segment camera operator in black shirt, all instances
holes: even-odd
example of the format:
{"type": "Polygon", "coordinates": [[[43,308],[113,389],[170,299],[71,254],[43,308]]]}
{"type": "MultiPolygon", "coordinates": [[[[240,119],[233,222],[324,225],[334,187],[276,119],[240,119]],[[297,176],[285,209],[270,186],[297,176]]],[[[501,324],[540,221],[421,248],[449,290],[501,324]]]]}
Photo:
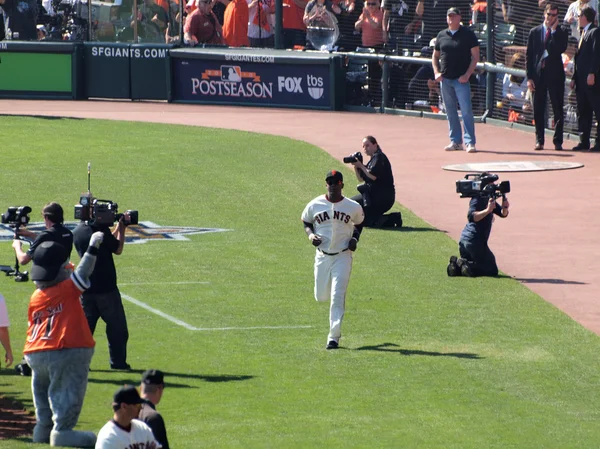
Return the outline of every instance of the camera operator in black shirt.
{"type": "Polygon", "coordinates": [[[43,207],[42,214],[45,223],[46,229],[38,234],[23,228],[18,228],[18,235],[31,239],[33,242],[26,253],[22,249],[22,240],[14,240],[13,245],[19,264],[24,265],[30,262],[33,258],[35,251],[42,242],[51,241],[61,244],[65,248],[67,256],[66,261],[69,260],[73,245],[73,233],[63,225],[64,219],[64,215],[63,208],[57,202],[50,202],[43,207]]]}
{"type": "Polygon", "coordinates": [[[395,201],[395,192],[394,181],[390,162],[379,146],[376,139],[372,136],[367,136],[362,140],[362,145],[365,155],[371,158],[366,165],[363,164],[361,154],[353,155],[357,157],[344,158],[344,162],[351,163],[354,168],[357,179],[362,182],[357,188],[360,194],[350,198],[362,205],[365,215],[364,226],[371,227],[393,227],[402,225],[401,217],[399,213],[383,216],[392,207],[395,201]],[[355,160],[346,162],[351,159],[355,160]]]}
{"type": "MultiPolygon", "coordinates": [[[[482,193],[471,198],[467,217],[469,221],[462,232],[459,242],[460,259],[452,255],[447,268],[447,275],[452,276],[460,275],[469,277],[484,276],[498,276],[498,269],[494,255],[488,246],[488,241],[491,231],[494,215],[505,218],[509,215],[509,202],[503,193],[501,205],[496,202],[496,195],[484,191],[493,192],[499,188],[492,183],[493,189],[485,189],[482,193]]],[[[481,174],[481,178],[498,177],[485,172],[481,174]]]]}
{"type": "MultiPolygon", "coordinates": [[[[129,337],[127,323],[120,293],[117,286],[117,276],[113,258],[113,254],[120,255],[124,248],[126,223],[130,219],[126,212],[118,221],[113,230],[106,224],[96,225],[93,220],[81,222],[74,231],[74,244],[78,253],[81,257],[88,248],[90,239],[93,233],[97,231],[103,232],[104,237],[98,251],[95,267],[90,278],[91,287],[81,295],[81,301],[90,329],[93,335],[99,318],[106,322],[106,332],[109,348],[109,356],[111,369],[130,370],[131,366],[127,362],[127,342],[129,337]]],[[[92,210],[93,200],[89,202],[92,210]]]]}

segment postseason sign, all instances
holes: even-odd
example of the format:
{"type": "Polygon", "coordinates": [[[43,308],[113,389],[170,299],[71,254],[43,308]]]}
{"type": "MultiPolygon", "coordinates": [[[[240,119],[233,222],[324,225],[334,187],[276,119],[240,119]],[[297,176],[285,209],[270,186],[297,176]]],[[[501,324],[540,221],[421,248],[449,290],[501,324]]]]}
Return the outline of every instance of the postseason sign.
{"type": "Polygon", "coordinates": [[[279,64],[275,62],[265,63],[244,62],[232,60],[185,59],[173,59],[173,101],[203,103],[245,104],[252,105],[292,106],[322,109],[331,109],[331,88],[329,76],[329,64],[279,64]]]}

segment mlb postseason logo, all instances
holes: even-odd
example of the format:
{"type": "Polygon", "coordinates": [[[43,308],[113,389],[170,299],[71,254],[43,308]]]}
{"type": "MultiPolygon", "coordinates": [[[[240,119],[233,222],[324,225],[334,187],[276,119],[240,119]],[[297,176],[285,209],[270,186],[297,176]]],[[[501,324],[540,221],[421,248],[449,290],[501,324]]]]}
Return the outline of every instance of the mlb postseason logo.
{"type": "MultiPolygon", "coordinates": [[[[131,225],[126,228],[126,243],[138,244],[153,241],[161,240],[190,241],[186,236],[217,232],[223,232],[230,231],[230,229],[189,227],[165,226],[161,226],[152,222],[147,221],[141,222],[137,225],[131,225]]],[[[12,241],[14,238],[14,228],[4,224],[0,224],[0,241],[12,241]]],[[[28,223],[27,229],[34,232],[39,233],[45,229],[44,223],[28,223]]],[[[80,222],[65,222],[64,226],[73,231],[80,222]]]]}

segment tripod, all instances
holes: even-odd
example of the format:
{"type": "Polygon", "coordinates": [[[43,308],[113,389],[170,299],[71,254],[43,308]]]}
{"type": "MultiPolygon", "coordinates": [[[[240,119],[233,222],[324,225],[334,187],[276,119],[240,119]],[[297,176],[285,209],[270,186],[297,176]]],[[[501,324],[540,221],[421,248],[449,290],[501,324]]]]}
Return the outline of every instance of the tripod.
{"type": "MultiPolygon", "coordinates": [[[[19,261],[17,256],[15,254],[15,266],[13,267],[6,265],[0,265],[0,271],[4,272],[8,276],[14,277],[15,282],[26,282],[30,279],[27,271],[21,272],[19,269],[19,261]]],[[[14,239],[20,239],[20,236],[18,234],[18,230],[20,226],[20,222],[15,226],[14,239]]]]}

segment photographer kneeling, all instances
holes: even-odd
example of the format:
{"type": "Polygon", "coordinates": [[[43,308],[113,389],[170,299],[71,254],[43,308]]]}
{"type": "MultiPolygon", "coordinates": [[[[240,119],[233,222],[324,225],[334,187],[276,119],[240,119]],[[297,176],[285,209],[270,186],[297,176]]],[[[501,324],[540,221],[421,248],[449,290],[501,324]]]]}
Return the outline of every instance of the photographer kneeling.
{"type": "Polygon", "coordinates": [[[394,181],[390,162],[379,146],[374,136],[366,136],[362,142],[363,152],[371,158],[365,167],[362,160],[362,154],[358,152],[348,158],[344,158],[344,162],[353,164],[357,179],[362,182],[357,188],[360,194],[351,198],[363,207],[365,217],[364,226],[371,227],[398,227],[402,226],[401,214],[397,213],[383,216],[393,205],[395,201],[395,192],[394,181]]]}
{"type": "Polygon", "coordinates": [[[466,276],[470,277],[483,276],[498,276],[498,269],[494,255],[488,246],[488,241],[491,231],[494,213],[504,219],[508,216],[509,203],[504,193],[511,191],[507,180],[505,185],[497,185],[493,182],[498,179],[497,175],[492,175],[485,172],[480,175],[482,191],[471,198],[468,213],[468,222],[462,232],[459,242],[460,259],[451,255],[447,270],[448,276],[466,276]],[[502,206],[496,202],[497,191],[502,192],[502,206]]]}

